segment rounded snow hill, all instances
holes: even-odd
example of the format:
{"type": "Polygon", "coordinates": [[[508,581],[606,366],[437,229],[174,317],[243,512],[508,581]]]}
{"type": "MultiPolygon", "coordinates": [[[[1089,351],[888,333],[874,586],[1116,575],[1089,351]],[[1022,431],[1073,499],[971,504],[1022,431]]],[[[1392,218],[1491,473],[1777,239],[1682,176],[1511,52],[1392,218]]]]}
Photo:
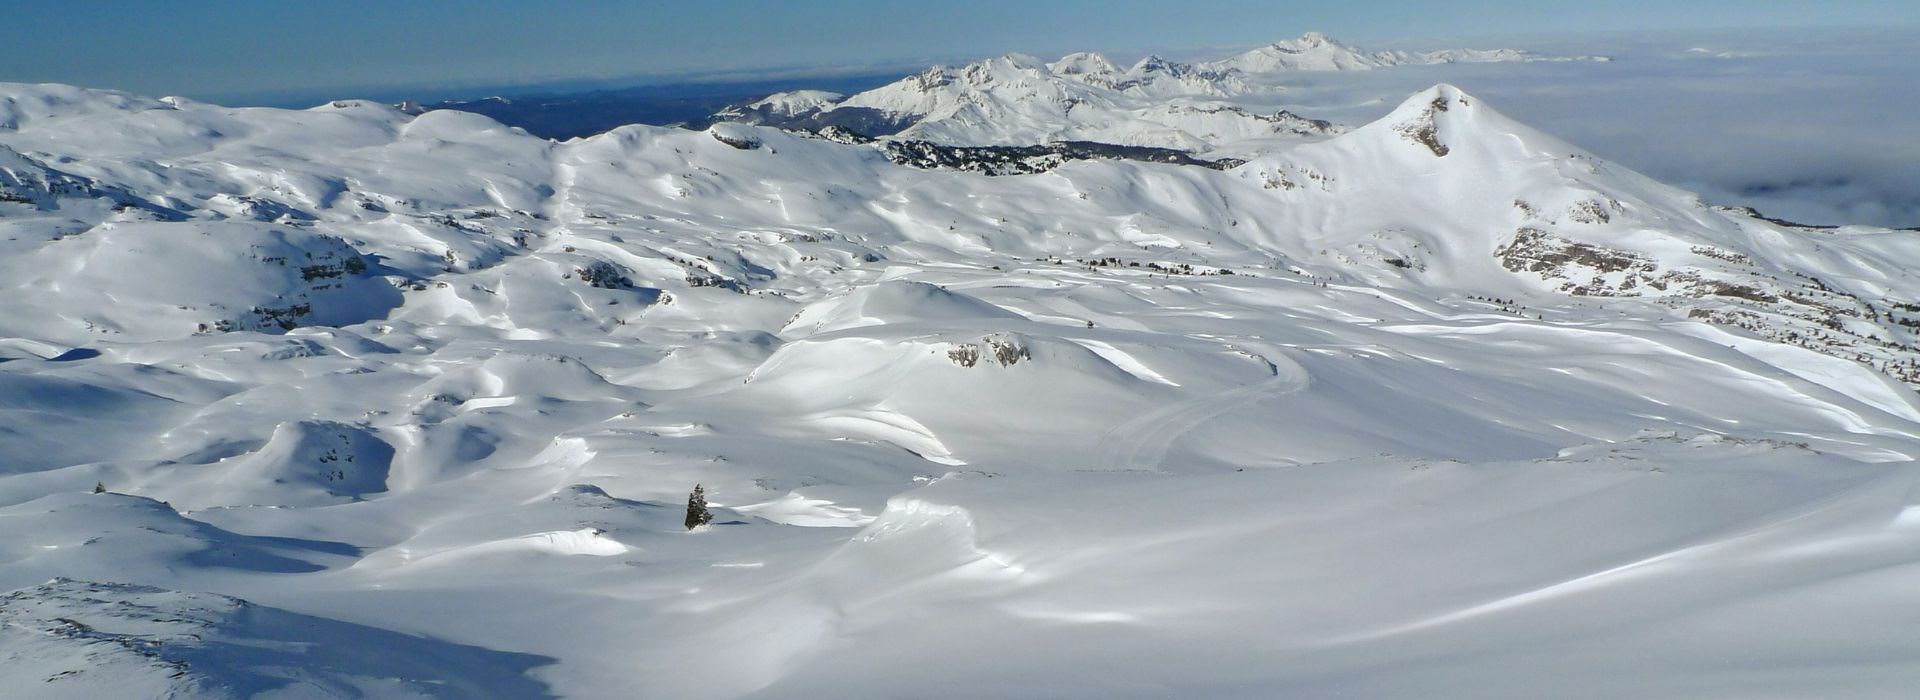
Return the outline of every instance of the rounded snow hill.
{"type": "Polygon", "coordinates": [[[606,401],[627,398],[627,393],[612,385],[601,375],[577,359],[561,355],[537,354],[503,351],[486,358],[449,367],[414,391],[421,399],[457,405],[480,403],[491,406],[508,405],[520,397],[530,401],[606,401]]]}
{"type": "Polygon", "coordinates": [[[10,539],[0,546],[0,559],[9,565],[0,578],[0,587],[27,585],[34,578],[54,574],[124,579],[156,571],[203,569],[283,574],[315,572],[355,551],[353,547],[335,543],[241,534],[185,516],[168,503],[143,496],[71,491],[55,493],[27,502],[0,507],[0,520],[9,524],[10,539]]]}
{"type": "Polygon", "coordinates": [[[1389,54],[1376,54],[1364,52],[1334,40],[1319,32],[1308,32],[1298,39],[1284,40],[1206,65],[1218,70],[1235,70],[1253,74],[1296,71],[1333,71],[1370,70],[1400,63],[1405,60],[1389,54]]]}
{"type": "Polygon", "coordinates": [[[99,90],[56,84],[0,83],[0,130],[21,131],[30,130],[40,122],[54,119],[86,117],[92,115],[115,115],[140,111],[173,109],[172,105],[163,100],[141,97],[117,91],[99,90]]]}
{"type": "Polygon", "coordinates": [[[271,505],[316,506],[353,500],[385,492],[395,449],[365,427],[327,421],[297,421],[281,423],[259,449],[204,465],[183,464],[142,485],[143,492],[151,492],[190,509],[223,505],[271,505]]]}
{"type": "Polygon", "coordinates": [[[14,265],[0,264],[18,282],[4,305],[5,333],[56,339],[92,339],[106,333],[122,340],[160,340],[219,330],[280,331],[306,325],[342,326],[382,317],[403,301],[400,292],[384,279],[369,276],[367,263],[356,250],[340,239],[300,229],[243,222],[109,224],[45,245],[14,265]]]}
{"type": "Polygon", "coordinates": [[[892,323],[975,321],[996,319],[1021,320],[1021,316],[1003,308],[968,295],[928,283],[908,281],[886,281],[856,288],[809,305],[801,310],[781,331],[787,335],[808,335],[892,323]]]}
{"type": "Polygon", "coordinates": [[[1273,368],[1217,346],[1145,347],[1044,335],[1040,326],[1023,333],[1004,330],[1007,324],[969,326],[964,323],[941,326],[920,323],[862,327],[786,343],[748,377],[746,384],[718,399],[752,414],[777,406],[776,431],[894,444],[935,462],[955,464],[985,461],[1056,463],[1064,467],[1097,467],[1099,443],[1117,415],[1134,415],[1234,386],[1265,383],[1276,377],[1273,368]]]}

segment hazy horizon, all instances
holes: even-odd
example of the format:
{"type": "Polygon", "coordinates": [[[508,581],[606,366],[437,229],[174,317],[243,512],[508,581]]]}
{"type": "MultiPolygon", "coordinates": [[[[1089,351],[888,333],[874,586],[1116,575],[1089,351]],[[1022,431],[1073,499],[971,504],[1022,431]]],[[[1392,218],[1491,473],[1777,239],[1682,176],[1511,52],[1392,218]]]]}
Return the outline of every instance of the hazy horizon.
{"type": "Polygon", "coordinates": [[[1263,44],[1314,31],[1366,46],[1430,41],[1609,32],[1710,31],[1831,27],[1885,28],[1920,25],[1920,6],[1879,0],[1820,4],[1715,0],[1685,3],[1631,2],[1598,9],[1581,3],[1491,0],[1463,10],[1402,1],[1340,7],[1240,1],[1211,3],[1204,12],[1164,3],[1064,0],[1048,3],[989,2],[947,7],[847,0],[799,5],[740,1],[664,7],[578,2],[556,7],[432,0],[396,6],[358,2],[282,6],[210,1],[156,5],[50,4],[15,8],[0,36],[13,49],[0,58],[0,81],[49,82],[218,101],[254,102],[258,96],[337,95],[332,93],[452,92],[576,83],[675,83],[731,74],[745,78],[874,70],[1019,52],[1044,56],[1088,49],[1125,54],[1192,52],[1263,44]],[[75,37],[86,38],[86,52],[74,52],[75,37]]]}

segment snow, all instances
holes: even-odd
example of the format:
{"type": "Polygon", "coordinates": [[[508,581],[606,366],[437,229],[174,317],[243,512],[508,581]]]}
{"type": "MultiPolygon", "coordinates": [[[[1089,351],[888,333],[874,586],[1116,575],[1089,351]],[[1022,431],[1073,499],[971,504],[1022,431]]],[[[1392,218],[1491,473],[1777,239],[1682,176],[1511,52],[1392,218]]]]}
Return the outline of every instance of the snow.
{"type": "MultiPolygon", "coordinates": [[[[876,144],[843,144],[743,123],[702,131],[636,126],[558,144],[470,115],[349,103],[299,111],[240,108],[6,83],[0,164],[0,224],[0,579],[0,675],[27,696],[811,697],[1325,697],[1901,697],[1915,677],[1920,436],[1913,233],[1865,227],[1809,231],[1719,208],[1509,118],[1475,95],[1443,83],[1409,96],[1379,121],[1270,149],[1226,170],[1115,159],[1069,161],[1040,174],[998,177],[891,163],[876,144]],[[711,499],[714,523],[688,532],[683,507],[696,483],[711,499]]],[[[1024,102],[1092,90],[1117,68],[1085,54],[1052,65],[1021,57],[921,77],[1019,88],[1024,102]]],[[[1071,130],[1040,102],[1012,116],[1071,130]]],[[[1133,104],[1174,111],[1197,103],[1140,94],[1133,104]]]]}
{"type": "Polygon", "coordinates": [[[749,107],[766,109],[783,116],[792,116],[838,102],[844,98],[842,94],[818,90],[800,90],[776,94],[750,104],[749,107]]]}
{"type": "Polygon", "coordinates": [[[1370,52],[1347,45],[1318,32],[1308,32],[1298,39],[1284,40],[1221,60],[1200,65],[1216,71],[1232,70],[1252,74],[1286,71],[1335,71],[1366,70],[1405,65],[1553,61],[1607,61],[1607,57],[1589,56],[1541,56],[1514,49],[1450,49],[1428,52],[1384,51],[1370,52]]]}
{"type": "Polygon", "coordinates": [[[815,125],[834,122],[836,115],[869,111],[903,127],[892,138],[968,146],[1040,144],[1057,141],[1083,141],[1241,155],[1336,134],[1339,130],[1269,106],[1282,101],[1299,72],[1364,70],[1403,65],[1599,60],[1595,57],[1550,57],[1509,49],[1455,49],[1421,53],[1359,50],[1314,32],[1299,39],[1283,41],[1220,60],[1188,64],[1148,55],[1124,71],[1102,54],[1081,51],[1048,63],[1027,55],[1010,54],[955,68],[938,66],[885,86],[842,98],[818,91],[786,92],[716,115],[723,119],[778,125],[815,125]]]}
{"type": "Polygon", "coordinates": [[[806,527],[841,527],[858,528],[872,523],[877,517],[865,514],[857,508],[844,507],[827,500],[809,497],[796,492],[790,492],[784,496],[762,503],[732,507],[733,511],[752,515],[782,524],[806,527]]]}
{"type": "Polygon", "coordinates": [[[0,616],[5,622],[0,648],[7,651],[14,689],[42,698],[93,698],[111,696],[230,698],[251,697],[301,698],[358,697],[426,698],[460,695],[528,696],[537,692],[538,684],[518,674],[545,661],[537,657],[500,653],[297,614],[225,596],[167,590],[151,587],[58,578],[8,594],[0,616]],[[28,635],[45,629],[39,640],[28,635]]]}

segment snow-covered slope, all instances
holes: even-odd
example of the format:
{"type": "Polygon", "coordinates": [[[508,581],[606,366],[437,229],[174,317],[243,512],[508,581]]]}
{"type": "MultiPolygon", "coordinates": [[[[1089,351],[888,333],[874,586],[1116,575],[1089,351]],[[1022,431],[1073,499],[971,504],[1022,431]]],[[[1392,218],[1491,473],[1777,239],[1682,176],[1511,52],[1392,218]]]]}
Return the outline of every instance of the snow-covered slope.
{"type": "Polygon", "coordinates": [[[6,654],[10,694],[16,697],[59,698],[144,697],[222,698],[277,697],[527,697],[539,691],[539,684],[519,674],[546,661],[538,657],[507,654],[305,616],[222,595],[165,590],[153,587],[58,578],[0,596],[0,653],[6,654]]]}
{"type": "Polygon", "coordinates": [[[846,97],[839,93],[817,90],[798,90],[774,94],[753,102],[724,110],[717,115],[721,119],[730,121],[757,122],[764,120],[778,120],[791,119],[829,108],[846,97]]]}
{"type": "MultiPolygon", "coordinates": [[[[9,83],[0,146],[0,317],[0,524],[0,680],[27,697],[126,693],[544,697],[719,696],[1374,697],[1899,696],[1910,688],[1920,643],[1898,611],[1919,609],[1920,500],[1916,234],[1868,228],[1801,230],[1715,207],[1539,132],[1446,84],[1415,94],[1381,120],[1243,162],[1145,162],[1093,150],[1004,177],[896,162],[887,143],[847,143],[736,123],[699,131],[637,126],[558,144],[464,113],[409,114],[365,102],[271,111],[9,83]],[[716,521],[688,533],[682,510],[699,483],[716,521]]],[[[1081,55],[1050,66],[1014,58],[984,67],[983,81],[1028,91],[992,119],[1069,131],[1048,99],[1131,91],[1090,81],[1112,66],[1081,55]]]]}
{"type": "Polygon", "coordinates": [[[1394,66],[1466,62],[1605,60],[1597,57],[1547,57],[1509,49],[1461,49],[1422,53],[1359,50],[1312,32],[1299,39],[1280,42],[1217,61],[1188,64],[1149,55],[1125,70],[1098,53],[1072,53],[1050,64],[1016,53],[955,68],[937,66],[894,83],[844,98],[815,90],[783,93],[715,115],[722,119],[808,130],[837,126],[858,133],[960,146],[1029,145],[1060,141],[1081,141],[1243,154],[1271,146],[1321,138],[1339,131],[1336,127],[1267,106],[1281,100],[1289,74],[1301,71],[1362,70],[1394,66]]]}

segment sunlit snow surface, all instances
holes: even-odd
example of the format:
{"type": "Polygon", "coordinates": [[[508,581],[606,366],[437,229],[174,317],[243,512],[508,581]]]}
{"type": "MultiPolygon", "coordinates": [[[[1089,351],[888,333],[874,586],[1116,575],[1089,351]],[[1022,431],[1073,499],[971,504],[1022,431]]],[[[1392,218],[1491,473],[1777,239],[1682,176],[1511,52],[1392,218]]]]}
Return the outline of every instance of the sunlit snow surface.
{"type": "Polygon", "coordinates": [[[1118,161],[1073,162],[1037,176],[997,177],[892,165],[876,150],[730,124],[709,133],[637,126],[556,145],[463,113],[406,114],[363,102],[296,111],[228,108],[50,86],[0,85],[0,499],[0,679],[7,697],[193,696],[544,697],[1906,697],[1920,676],[1920,412],[1911,381],[1915,234],[1874,229],[1798,230],[1720,210],[1510,120],[1446,85],[1416,94],[1381,121],[1224,170],[1118,161]],[[687,533],[682,507],[696,482],[712,502],[714,524],[687,533]]]}

